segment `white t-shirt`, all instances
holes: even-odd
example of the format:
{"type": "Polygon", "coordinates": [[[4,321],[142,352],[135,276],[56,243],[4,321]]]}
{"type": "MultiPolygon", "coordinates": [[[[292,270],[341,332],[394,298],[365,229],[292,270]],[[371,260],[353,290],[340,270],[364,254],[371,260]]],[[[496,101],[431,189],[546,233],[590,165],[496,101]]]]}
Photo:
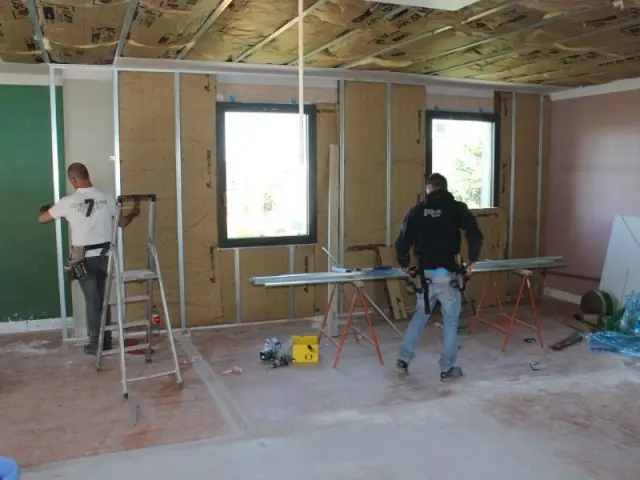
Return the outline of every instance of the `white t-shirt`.
{"type": "MultiPolygon", "coordinates": [[[[103,243],[111,241],[116,211],[115,198],[110,194],[93,187],[79,188],[72,194],[61,198],[48,212],[55,218],[65,218],[70,225],[72,246],[84,246],[103,243]]],[[[96,256],[100,254],[102,250],[96,249],[86,252],[87,257],[96,256]]]]}

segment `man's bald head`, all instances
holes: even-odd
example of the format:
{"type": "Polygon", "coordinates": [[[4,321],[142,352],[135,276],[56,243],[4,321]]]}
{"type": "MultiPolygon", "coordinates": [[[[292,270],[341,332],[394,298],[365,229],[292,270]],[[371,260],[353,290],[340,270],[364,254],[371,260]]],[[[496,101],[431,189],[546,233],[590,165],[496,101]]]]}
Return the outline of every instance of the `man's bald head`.
{"type": "Polygon", "coordinates": [[[84,164],[80,163],[74,163],[69,166],[67,170],[67,174],[71,184],[76,188],[80,188],[87,187],[91,186],[90,176],[88,170],[84,164]]]}

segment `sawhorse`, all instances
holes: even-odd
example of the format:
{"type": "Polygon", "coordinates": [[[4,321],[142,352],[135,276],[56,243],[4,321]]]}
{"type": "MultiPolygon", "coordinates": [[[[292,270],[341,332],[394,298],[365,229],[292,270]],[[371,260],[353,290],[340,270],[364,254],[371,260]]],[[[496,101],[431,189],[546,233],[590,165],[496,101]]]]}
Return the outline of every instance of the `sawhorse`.
{"type": "Polygon", "coordinates": [[[521,280],[517,298],[511,315],[505,314],[502,307],[502,303],[500,299],[500,292],[493,273],[488,273],[488,278],[484,285],[473,321],[471,325],[471,332],[474,333],[477,323],[482,323],[504,333],[505,336],[502,348],[503,353],[506,349],[512,330],[516,323],[536,331],[539,343],[542,348],[544,347],[541,329],[532,284],[532,272],[529,270],[516,270],[514,273],[521,276],[521,280]],[[481,317],[481,310],[487,289],[493,287],[494,292],[499,315],[498,321],[492,322],[481,317]],[[517,318],[517,314],[525,289],[527,290],[533,317],[533,324],[525,322],[517,318]],[[506,319],[507,325],[502,325],[506,319]]]}
{"type": "Polygon", "coordinates": [[[363,282],[354,282],[350,284],[356,288],[351,300],[347,320],[337,343],[325,330],[327,325],[329,313],[333,302],[338,285],[333,283],[331,286],[331,292],[328,300],[323,319],[317,338],[319,343],[323,335],[336,346],[337,350],[334,358],[333,367],[337,368],[338,362],[348,334],[351,329],[354,332],[356,341],[359,345],[361,337],[371,343],[375,348],[380,364],[384,366],[384,363],[379,343],[372,321],[369,311],[367,298],[375,306],[363,289],[363,282]],[[371,336],[370,339],[353,325],[353,312],[358,298],[360,301],[371,336]]]}

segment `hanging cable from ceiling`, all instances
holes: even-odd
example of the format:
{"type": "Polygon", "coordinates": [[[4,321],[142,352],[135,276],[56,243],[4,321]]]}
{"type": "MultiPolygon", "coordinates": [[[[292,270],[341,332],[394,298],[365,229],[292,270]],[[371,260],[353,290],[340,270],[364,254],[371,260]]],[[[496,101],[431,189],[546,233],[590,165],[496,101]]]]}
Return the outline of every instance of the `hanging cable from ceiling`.
{"type": "Polygon", "coordinates": [[[306,136],[304,108],[304,29],[303,25],[304,21],[304,0],[298,0],[298,96],[299,118],[299,143],[300,161],[303,166],[305,164],[306,142],[306,136]]]}

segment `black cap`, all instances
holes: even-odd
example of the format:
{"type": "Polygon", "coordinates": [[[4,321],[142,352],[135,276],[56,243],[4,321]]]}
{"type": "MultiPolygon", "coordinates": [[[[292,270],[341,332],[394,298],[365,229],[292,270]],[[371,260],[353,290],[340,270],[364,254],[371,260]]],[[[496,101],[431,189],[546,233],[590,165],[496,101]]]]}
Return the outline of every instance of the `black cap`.
{"type": "Polygon", "coordinates": [[[434,190],[445,191],[448,189],[448,185],[447,180],[444,176],[438,173],[432,173],[427,177],[426,184],[427,186],[431,186],[434,190]]]}

